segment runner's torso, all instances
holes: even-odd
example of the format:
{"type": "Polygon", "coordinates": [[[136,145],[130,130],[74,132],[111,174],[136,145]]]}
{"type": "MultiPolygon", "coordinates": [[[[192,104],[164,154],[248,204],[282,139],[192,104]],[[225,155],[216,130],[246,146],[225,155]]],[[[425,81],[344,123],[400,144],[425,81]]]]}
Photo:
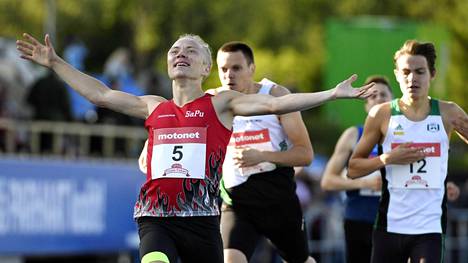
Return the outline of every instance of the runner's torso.
{"type": "MultiPolygon", "coordinates": [[[[244,203],[257,204],[259,200],[265,204],[269,201],[274,201],[282,200],[284,195],[290,198],[291,194],[295,197],[295,183],[293,179],[294,171],[292,167],[277,167],[274,163],[265,162],[251,167],[241,168],[236,167],[233,161],[233,155],[235,151],[235,147],[246,146],[257,149],[271,151],[284,151],[291,147],[291,145],[277,115],[265,115],[261,116],[235,116],[233,123],[233,133],[227,150],[226,157],[223,167],[223,186],[231,199],[238,203],[244,203]]],[[[270,94],[271,88],[276,84],[266,79],[260,82],[262,86],[258,93],[263,94],[270,94]]]]}
{"type": "Polygon", "coordinates": [[[147,159],[147,179],[141,190],[135,206],[134,217],[148,216],[165,217],[172,216],[211,216],[219,214],[217,200],[219,192],[219,183],[221,175],[221,167],[225,154],[225,150],[230,138],[231,132],[223,126],[217,117],[211,101],[212,95],[207,94],[181,107],[176,106],[172,100],[164,102],[157,106],[145,122],[145,126],[149,133],[147,159]]]}
{"type": "Polygon", "coordinates": [[[392,115],[389,121],[387,133],[382,146],[382,152],[388,152],[402,143],[411,142],[418,147],[423,147],[427,155],[424,159],[408,165],[388,165],[381,169],[383,182],[382,200],[380,204],[377,227],[385,231],[404,234],[445,233],[446,225],[446,200],[445,196],[449,143],[440,113],[438,100],[430,99],[431,110],[429,114],[424,120],[415,122],[406,118],[399,109],[398,100],[392,101],[391,106],[392,115]]]}

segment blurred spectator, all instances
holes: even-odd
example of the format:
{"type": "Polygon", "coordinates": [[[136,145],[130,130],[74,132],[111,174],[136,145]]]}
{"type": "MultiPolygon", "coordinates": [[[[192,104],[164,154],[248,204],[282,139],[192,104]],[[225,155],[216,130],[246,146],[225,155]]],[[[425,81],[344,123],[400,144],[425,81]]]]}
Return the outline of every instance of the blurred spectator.
{"type": "MultiPolygon", "coordinates": [[[[97,123],[102,124],[121,125],[126,126],[130,126],[134,125],[139,126],[143,125],[143,121],[139,119],[117,112],[104,108],[98,107],[96,113],[97,111],[97,123]]],[[[126,140],[122,138],[116,137],[113,144],[114,148],[113,154],[117,157],[134,157],[135,153],[134,149],[127,149],[126,140]]],[[[93,136],[91,138],[91,154],[103,156],[103,137],[93,136]]],[[[121,90],[121,83],[116,79],[111,79],[109,80],[105,79],[104,82],[112,89],[117,90],[121,90]]],[[[139,151],[140,147],[138,144],[137,148],[139,151]]]]}
{"type": "MultiPolygon", "coordinates": [[[[77,121],[88,122],[94,122],[96,118],[95,106],[67,85],[71,106],[73,119],[77,121]]],[[[66,40],[66,45],[63,52],[64,58],[71,65],[81,71],[85,71],[85,60],[88,54],[88,50],[81,40],[74,36],[69,36],[66,40]]]]}
{"type": "MultiPolygon", "coordinates": [[[[116,81],[118,82],[120,90],[134,95],[139,96],[144,95],[143,91],[138,85],[133,75],[133,65],[131,61],[131,55],[130,51],[126,48],[120,47],[111,53],[106,62],[104,66],[104,71],[103,75],[104,79],[116,81]]],[[[104,80],[105,84],[110,84],[107,82],[104,80]]]]}
{"type": "MultiPolygon", "coordinates": [[[[48,71],[44,77],[39,79],[29,90],[26,99],[27,103],[33,108],[33,120],[59,121],[71,121],[72,118],[68,93],[64,83],[58,79],[53,71],[48,71]]],[[[53,135],[50,133],[41,133],[40,140],[40,152],[52,152],[52,147],[53,135]]]]}

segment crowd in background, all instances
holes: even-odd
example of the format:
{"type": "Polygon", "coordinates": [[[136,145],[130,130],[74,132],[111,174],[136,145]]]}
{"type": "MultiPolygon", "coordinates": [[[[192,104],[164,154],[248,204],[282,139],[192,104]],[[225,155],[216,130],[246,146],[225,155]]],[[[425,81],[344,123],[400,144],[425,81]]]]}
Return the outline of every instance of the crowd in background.
{"type": "MultiPolygon", "coordinates": [[[[41,121],[75,122],[91,124],[106,124],[143,127],[143,121],[115,112],[102,108],[97,108],[57,78],[54,73],[34,67],[18,58],[13,40],[0,39],[0,118],[41,121]]],[[[308,234],[312,244],[316,241],[331,241],[321,251],[329,249],[333,257],[339,259],[343,257],[342,222],[342,204],[343,198],[340,193],[333,193],[325,192],[320,189],[320,179],[327,161],[327,157],[317,154],[311,166],[297,169],[297,193],[301,202],[307,222],[308,234]]],[[[114,90],[121,90],[135,95],[156,94],[169,98],[171,93],[169,81],[149,69],[136,72],[132,59],[131,51],[127,48],[121,47],[113,51],[108,57],[101,71],[92,74],[114,90]]],[[[79,70],[86,72],[86,59],[88,52],[86,45],[76,37],[70,36],[63,51],[63,56],[66,61],[79,70]]],[[[115,137],[116,157],[135,158],[140,152],[127,149],[125,142],[115,137]]],[[[52,149],[52,134],[42,132],[40,142],[41,152],[45,154],[50,153],[52,149]]],[[[91,140],[91,153],[95,158],[102,155],[102,138],[94,136],[91,140]]],[[[460,198],[454,205],[460,207],[468,207],[468,186],[468,182],[460,185],[462,194],[460,198]]],[[[28,151],[27,138],[28,134],[19,132],[16,136],[17,151],[28,151]]],[[[271,262],[279,262],[279,257],[269,250],[264,248],[257,251],[257,257],[271,257],[271,262]]],[[[2,151],[5,143],[4,130],[0,129],[0,151],[2,151]]],[[[320,261],[320,254],[312,249],[313,256],[320,261]]],[[[73,140],[68,145],[73,148],[73,140]]]]}

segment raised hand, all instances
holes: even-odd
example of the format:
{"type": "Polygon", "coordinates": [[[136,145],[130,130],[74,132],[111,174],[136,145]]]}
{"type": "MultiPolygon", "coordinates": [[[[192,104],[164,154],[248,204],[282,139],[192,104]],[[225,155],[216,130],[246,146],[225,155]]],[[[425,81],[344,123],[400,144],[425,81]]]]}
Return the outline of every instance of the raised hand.
{"type": "Polygon", "coordinates": [[[368,84],[359,88],[353,88],[351,84],[357,79],[357,75],[354,73],[351,77],[343,81],[336,86],[334,90],[334,97],[338,99],[341,98],[359,98],[364,99],[370,96],[374,91],[369,90],[376,84],[372,83],[368,84]]]}
{"type": "Polygon", "coordinates": [[[41,65],[49,68],[52,67],[52,63],[57,59],[56,53],[51,43],[49,34],[45,34],[45,45],[41,44],[40,42],[30,35],[24,32],[23,37],[26,40],[17,40],[16,42],[17,48],[21,53],[20,57],[31,61],[41,65]]]}

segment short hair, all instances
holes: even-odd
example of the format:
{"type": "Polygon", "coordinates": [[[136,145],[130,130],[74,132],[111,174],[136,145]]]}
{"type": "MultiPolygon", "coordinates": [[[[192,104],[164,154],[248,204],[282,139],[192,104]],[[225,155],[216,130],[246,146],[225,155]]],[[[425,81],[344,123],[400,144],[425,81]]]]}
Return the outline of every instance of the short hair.
{"type": "Polygon", "coordinates": [[[238,41],[232,41],[224,44],[219,48],[218,52],[222,51],[223,52],[235,52],[239,51],[243,54],[247,61],[247,65],[254,64],[254,59],[253,50],[245,43],[238,41]]]}
{"type": "Polygon", "coordinates": [[[193,40],[200,44],[201,48],[202,47],[206,54],[207,60],[207,62],[210,68],[211,68],[212,64],[212,54],[210,46],[199,36],[194,34],[182,34],[184,35],[180,35],[178,39],[176,41],[184,38],[188,38],[193,40]]]}
{"type": "Polygon", "coordinates": [[[395,66],[397,66],[396,62],[399,57],[406,54],[411,55],[421,55],[425,57],[427,61],[431,76],[434,76],[435,72],[436,51],[433,43],[422,43],[415,40],[407,40],[401,48],[396,52],[394,56],[394,60],[395,66]]]}

